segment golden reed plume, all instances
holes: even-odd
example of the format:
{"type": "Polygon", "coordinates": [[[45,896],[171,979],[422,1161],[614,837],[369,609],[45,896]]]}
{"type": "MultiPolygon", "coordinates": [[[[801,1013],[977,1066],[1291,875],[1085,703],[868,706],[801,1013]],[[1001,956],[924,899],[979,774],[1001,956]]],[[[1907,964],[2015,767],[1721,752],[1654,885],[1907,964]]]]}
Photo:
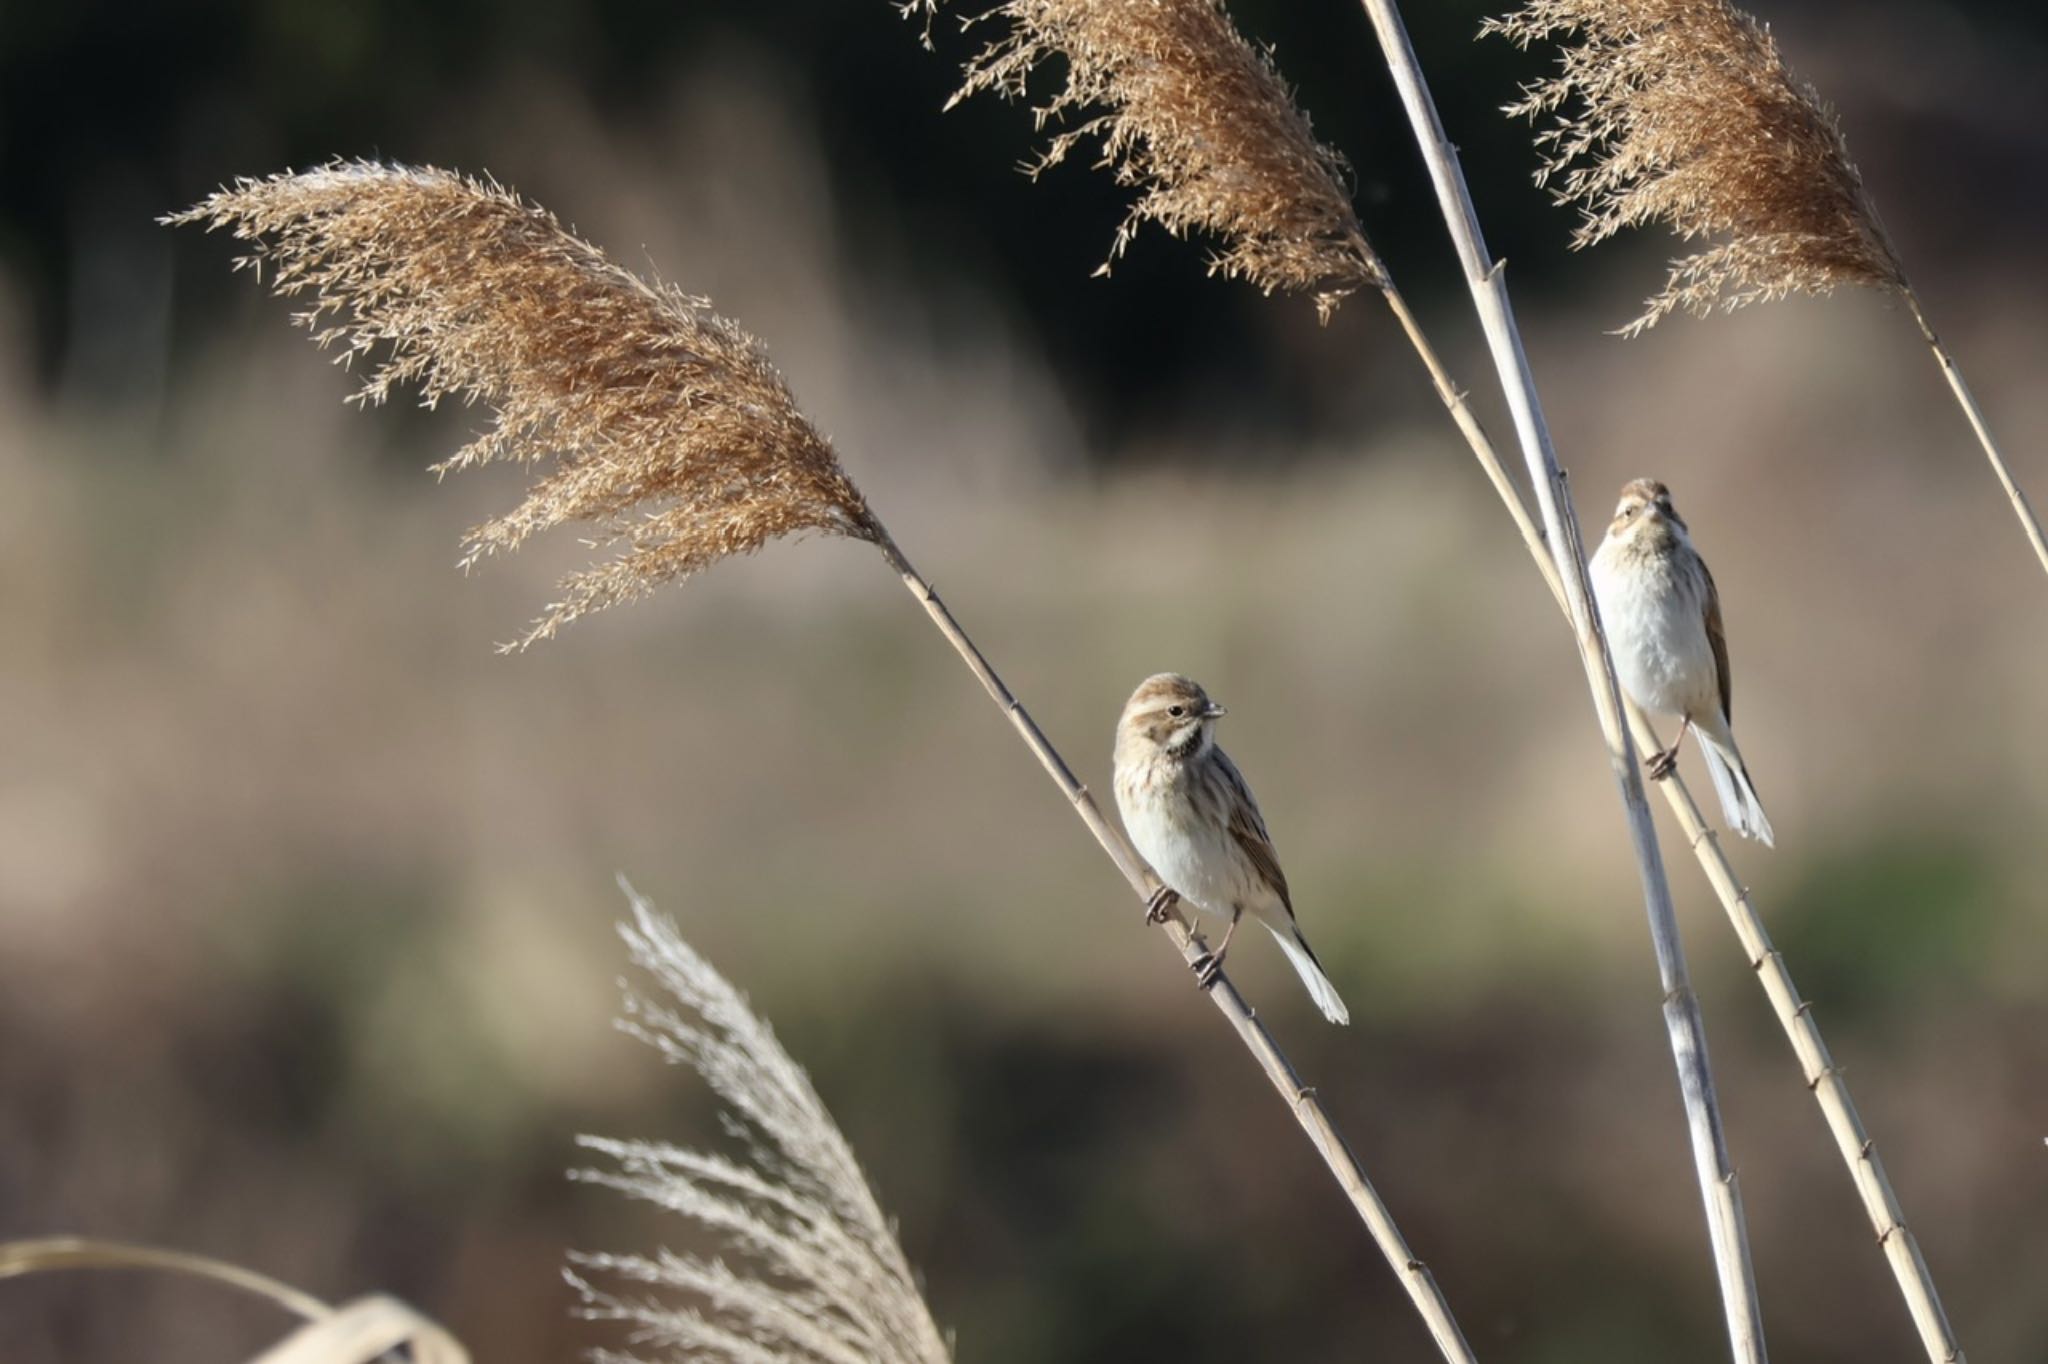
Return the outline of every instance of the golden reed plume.
{"type": "Polygon", "coordinates": [[[1679,308],[1701,316],[1799,292],[1821,295],[1844,283],[1902,292],[1905,278],[1845,145],[1837,120],[1811,87],[1788,70],[1764,24],[1722,0],[1534,0],[1484,28],[1525,46],[1562,37],[1559,74],[1527,86],[1510,114],[1555,121],[1538,139],[1543,159],[1537,182],[1558,184],[1558,198],[1585,213],[1573,246],[1589,247],[1629,227],[1662,222],[1685,239],[1720,238],[1718,244],[1674,262],[1666,286],[1623,331],[1634,336],[1679,308]]]}
{"type": "MultiPolygon", "coordinates": [[[[1177,237],[1196,230],[1221,239],[1211,270],[1271,292],[1311,292],[1324,319],[1356,287],[1381,285],[1384,273],[1356,218],[1345,186],[1346,165],[1335,151],[1319,143],[1268,56],[1243,38],[1216,0],[1011,0],[969,22],[1006,21],[1009,30],[971,60],[952,104],[984,90],[1023,100],[1032,74],[1046,63],[1060,66],[1065,83],[1033,111],[1040,126],[1094,110],[1074,126],[1058,131],[1029,168],[1033,174],[1061,161],[1082,141],[1099,140],[1101,163],[1140,194],[1116,235],[1110,260],[1120,257],[1144,221],[1156,222],[1177,237]]],[[[931,13],[937,0],[918,0],[904,8],[931,13]]]]}
{"type": "Polygon", "coordinates": [[[344,363],[383,350],[357,398],[382,403],[398,385],[415,384],[428,407],[447,397],[488,403],[497,414],[490,428],[434,469],[437,474],[496,461],[553,466],[539,475],[518,507],[466,533],[464,566],[568,521],[586,521],[618,556],[565,578],[561,594],[510,648],[524,648],[584,614],[629,600],[782,536],[808,531],[873,539],[874,517],[829,445],[799,410],[759,343],[700,299],[638,278],[562,227],[554,216],[493,184],[437,170],[354,162],[237,183],[167,221],[226,227],[254,246],[240,264],[271,269],[275,293],[312,299],[297,316],[323,346],[341,345],[344,363]]]}
{"type": "Polygon", "coordinates": [[[1574,246],[1596,243],[1629,226],[1662,221],[1685,238],[1721,237],[1720,244],[1675,262],[1665,287],[1622,332],[1636,336],[1679,307],[1700,315],[1796,293],[1825,294],[1841,283],[1873,287],[1899,295],[1920,331],[2044,570],[2048,572],[2048,538],[1948,348],[1934,329],[1885,233],[1831,111],[1787,68],[1765,26],[1724,0],[1534,0],[1483,27],[1523,45],[1561,38],[1560,74],[1527,87],[1509,113],[1555,121],[1538,139],[1543,156],[1539,184],[1562,174],[1560,201],[1577,204],[1585,215],[1574,246]]]}

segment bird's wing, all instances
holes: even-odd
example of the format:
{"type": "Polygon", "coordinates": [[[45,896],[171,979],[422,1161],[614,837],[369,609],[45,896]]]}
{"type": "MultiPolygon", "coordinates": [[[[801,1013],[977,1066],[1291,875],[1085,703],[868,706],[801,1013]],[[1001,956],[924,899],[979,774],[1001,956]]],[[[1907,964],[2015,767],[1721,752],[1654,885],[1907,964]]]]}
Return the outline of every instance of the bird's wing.
{"type": "Polygon", "coordinates": [[[1732,721],[1732,680],[1718,591],[1711,574],[1702,560],[1700,568],[1705,584],[1705,629],[1716,664],[1724,720],[1732,721]]]}
{"type": "Polygon", "coordinates": [[[1241,773],[1221,749],[1214,751],[1218,766],[1233,794],[1229,815],[1229,832],[1262,879],[1273,888],[1290,917],[1293,913],[1289,888],[1258,805],[1241,773]]]}

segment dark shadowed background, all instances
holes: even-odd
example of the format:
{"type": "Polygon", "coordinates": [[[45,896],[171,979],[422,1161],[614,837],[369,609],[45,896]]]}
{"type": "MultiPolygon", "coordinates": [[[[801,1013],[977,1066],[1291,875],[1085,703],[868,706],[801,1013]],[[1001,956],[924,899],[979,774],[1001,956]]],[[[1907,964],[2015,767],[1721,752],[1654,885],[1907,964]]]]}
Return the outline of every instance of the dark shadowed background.
{"type": "MultiPolygon", "coordinates": [[[[563,1251],[693,1245],[690,1227],[565,1180],[577,1132],[720,1142],[701,1084],[612,1031],[622,870],[755,998],[841,1118],[969,1362],[1425,1359],[1427,1338],[1308,1147],[1025,753],[871,557],[844,542],[781,546],[509,660],[494,653],[586,552],[569,537],[467,578],[451,571],[460,532],[517,494],[511,473],[436,485],[421,471],[483,416],[343,407],[349,387],[209,236],[152,224],[228,179],[359,154],[492,172],[637,268],[707,294],[767,340],[808,411],[1087,781],[1104,790],[1116,709],[1147,672],[1188,670],[1233,708],[1223,736],[1260,791],[1309,929],[1358,1021],[1327,1029],[1264,942],[1232,953],[1241,983],[1330,1104],[1485,1359],[1507,1364],[1713,1361],[1725,1350],[1632,866],[1569,641],[1505,520],[1376,301],[1354,298],[1335,319],[1204,276],[1201,248],[1146,231],[1109,280],[1093,278],[1123,207],[1082,161],[1028,183],[1029,116],[987,100],[939,113],[974,38],[941,21],[934,56],[882,0],[129,3],[0,7],[0,1237],[71,1231],[175,1245],[250,1264],[331,1299],[386,1288],[441,1318],[485,1360],[558,1362],[614,1338],[569,1317],[563,1251]]],[[[1529,184],[1528,134],[1494,112],[1549,59],[1472,39],[1485,7],[1440,0],[1409,16],[1517,299],[1560,447],[1593,527],[1626,477],[1669,481],[1721,583],[1745,746],[1782,847],[1732,849],[1877,1138],[1965,1346],[1983,1361],[2048,1359],[2048,928],[2043,915],[2048,590],[1907,319],[1876,297],[1796,302],[1614,340],[1674,246],[1652,233],[1573,257],[1569,218],[1529,184]]],[[[2048,16],[2021,0],[1776,0],[1758,10],[1832,103],[1915,280],[2030,486],[2048,495],[2042,226],[2048,182],[2048,16]]],[[[1785,1360],[1869,1364],[1920,1356],[1844,1171],[1717,905],[1677,839],[1667,845],[1744,1186],[1770,1342],[1785,1360]]],[[[1361,10],[1340,0],[1234,4],[1353,166],[1363,220],[1493,428],[1505,432],[1445,242],[1361,10]]],[[[0,1283],[0,1356],[11,1363],[242,1358],[281,1330],[266,1312],[188,1285],[96,1276],[0,1283]]]]}

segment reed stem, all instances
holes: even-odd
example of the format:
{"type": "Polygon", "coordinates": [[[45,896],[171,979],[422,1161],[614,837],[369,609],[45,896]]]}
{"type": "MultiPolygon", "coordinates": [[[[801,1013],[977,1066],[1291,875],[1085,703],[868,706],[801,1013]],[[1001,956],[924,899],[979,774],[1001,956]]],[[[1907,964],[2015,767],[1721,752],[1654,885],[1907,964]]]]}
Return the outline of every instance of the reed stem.
{"type": "Polygon", "coordinates": [[[1383,273],[1382,296],[1429,375],[1443,405],[1465,439],[1514,521],[1524,543],[1562,607],[1567,602],[1560,582],[1542,529],[1529,517],[1519,490],[1502,464],[1490,440],[1451,379],[1440,358],[1390,276],[1383,273]]]}
{"type": "Polygon", "coordinates": [[[1623,720],[1622,698],[1589,588],[1580,534],[1562,471],[1557,462],[1505,286],[1504,263],[1491,262],[1455,150],[1448,141],[1398,10],[1391,0],[1362,0],[1380,41],[1435,187],[1443,215],[1459,255],[1511,411],[1570,614],[1586,675],[1629,827],[1664,993],[1664,1017],[1679,1076],[1733,1356],[1743,1364],[1762,1364],[1767,1358],[1737,1181],[1727,1151],[1698,1002],[1690,984],[1670,893],[1629,731],[1623,720]]]}
{"type": "MultiPolygon", "coordinates": [[[[1445,1359],[1453,1364],[1474,1364],[1474,1356],[1426,1264],[1412,1254],[1387,1207],[1321,1105],[1316,1090],[1305,1083],[1227,976],[1219,970],[1206,994],[1232,1026],[1319,1153],[1400,1281],[1445,1359]]],[[[1012,694],[927,581],[916,571],[878,520],[865,528],[885,559],[1023,739],[1142,902],[1148,903],[1162,883],[1120,830],[1112,824],[1019,700],[1012,694]]],[[[1177,905],[1169,910],[1165,926],[1170,940],[1192,969],[1207,955],[1207,946],[1177,905]]]]}
{"type": "Polygon", "coordinates": [[[2043,529],[2027,497],[2018,485],[1989,429],[1985,418],[1951,353],[1929,323],[1917,293],[1907,284],[1901,283],[1899,291],[1924,340],[1929,347],[1959,407],[1962,411],[2014,510],[2044,571],[2048,571],[2048,540],[2044,540],[2043,529]]]}
{"type": "MultiPolygon", "coordinates": [[[[1928,1269],[1871,1139],[1815,1022],[1810,1004],[1801,998],[1781,953],[1774,945],[1737,874],[1681,779],[1675,773],[1659,785],[1723,908],[1799,1062],[1803,1077],[1821,1110],[1932,1364],[1963,1364],[1965,1356],[1951,1328],[1928,1269]]],[[[1648,718],[1631,704],[1630,717],[1639,744],[1648,750],[1663,746],[1648,718]]]]}

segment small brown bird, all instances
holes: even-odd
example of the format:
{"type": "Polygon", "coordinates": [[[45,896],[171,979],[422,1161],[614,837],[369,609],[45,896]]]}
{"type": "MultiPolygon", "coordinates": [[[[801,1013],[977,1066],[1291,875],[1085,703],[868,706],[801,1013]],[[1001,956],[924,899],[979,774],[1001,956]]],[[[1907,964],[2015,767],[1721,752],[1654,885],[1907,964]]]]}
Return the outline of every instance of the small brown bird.
{"type": "Polygon", "coordinates": [[[1171,890],[1194,909],[1228,921],[1222,941],[1201,968],[1205,984],[1214,978],[1240,919],[1248,911],[1272,932],[1327,1020],[1347,1024],[1348,1012],[1296,924],[1289,889],[1258,806],[1239,770],[1214,741],[1214,722],[1226,712],[1194,682],[1177,674],[1158,674],[1142,682],[1126,704],[1117,731],[1114,771],[1115,796],[1130,839],[1171,890]]]}
{"type": "Polygon", "coordinates": [[[1696,734],[1729,827],[1771,846],[1774,835],[1735,743],[1730,723],[1732,684],[1718,592],[1711,574],[1692,544],[1686,524],[1675,512],[1668,488],[1654,480],[1638,479],[1625,486],[1603,543],[1590,561],[1590,577],[1622,687],[1644,709],[1681,716],[1681,727],[1671,747],[1648,757],[1645,770],[1657,781],[1670,776],[1687,729],[1696,734]]]}

